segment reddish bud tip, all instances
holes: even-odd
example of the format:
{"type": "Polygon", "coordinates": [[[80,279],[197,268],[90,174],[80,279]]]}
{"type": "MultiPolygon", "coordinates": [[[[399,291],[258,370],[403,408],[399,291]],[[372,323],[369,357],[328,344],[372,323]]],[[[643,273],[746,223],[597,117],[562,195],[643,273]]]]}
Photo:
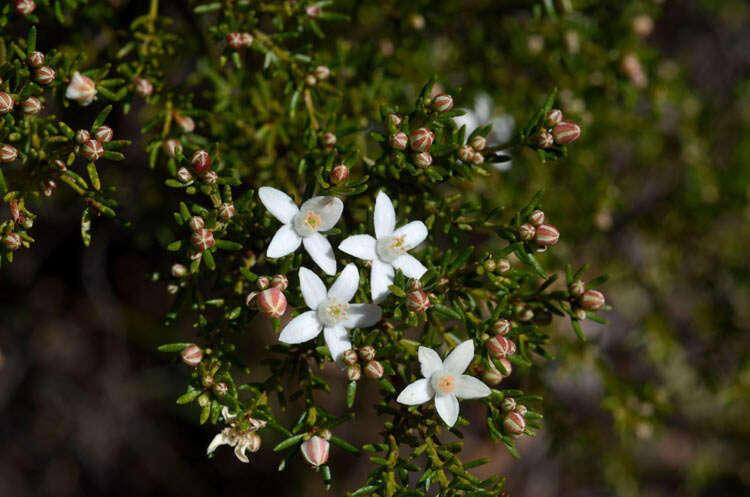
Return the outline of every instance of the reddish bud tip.
{"type": "Polygon", "coordinates": [[[198,251],[202,252],[214,246],[215,242],[212,231],[204,228],[193,231],[190,239],[193,247],[198,251]]]}
{"type": "Polygon", "coordinates": [[[426,312],[426,310],[430,308],[431,303],[426,293],[422,290],[419,290],[408,293],[406,297],[406,306],[408,310],[415,312],[420,314],[426,312]]]}
{"type": "Polygon", "coordinates": [[[288,279],[285,275],[277,274],[272,277],[270,282],[271,286],[280,290],[283,291],[287,289],[289,284],[288,279]]]}
{"type": "Polygon", "coordinates": [[[38,68],[35,75],[35,79],[39,84],[44,85],[48,85],[52,83],[55,79],[56,73],[51,67],[47,66],[43,66],[38,68]]]}
{"type": "Polygon", "coordinates": [[[516,346],[514,342],[499,333],[487,341],[487,348],[489,352],[494,358],[499,359],[513,355],[516,351],[516,346]]]}
{"type": "Polygon", "coordinates": [[[535,242],[541,246],[548,246],[556,244],[559,240],[560,234],[558,230],[554,226],[547,224],[542,224],[536,228],[536,232],[534,237],[535,242]]]}
{"type": "Polygon", "coordinates": [[[542,148],[546,149],[551,147],[554,143],[554,138],[552,134],[545,129],[541,129],[537,135],[537,145],[542,148]]]}
{"type": "Polygon", "coordinates": [[[12,111],[14,107],[14,102],[12,97],[6,92],[0,91],[0,115],[8,113],[12,111]]]}
{"type": "Polygon", "coordinates": [[[434,140],[434,135],[429,128],[423,127],[413,130],[409,135],[409,143],[413,151],[420,152],[427,151],[431,146],[434,140]]]}
{"type": "MultiPolygon", "coordinates": [[[[357,362],[348,366],[346,371],[347,377],[349,381],[360,381],[362,373],[362,368],[357,362]]],[[[355,355],[356,358],[356,352],[355,355]]]]}
{"type": "Polygon", "coordinates": [[[510,331],[511,327],[511,322],[506,319],[499,319],[493,323],[493,331],[497,334],[501,336],[505,335],[510,331]]]}
{"type": "Polygon", "coordinates": [[[513,436],[517,436],[523,433],[526,427],[526,422],[524,417],[517,412],[511,410],[505,417],[503,421],[503,427],[507,433],[513,436]]]}
{"type": "Polygon", "coordinates": [[[203,356],[203,352],[201,348],[194,344],[192,344],[182,350],[181,355],[182,360],[186,365],[194,367],[198,365],[201,361],[203,356]]]}
{"type": "Polygon", "coordinates": [[[562,121],[553,128],[552,132],[555,142],[561,145],[565,145],[573,142],[579,138],[581,134],[581,128],[577,123],[562,121]]]}
{"type": "Polygon", "coordinates": [[[546,126],[551,128],[555,126],[561,122],[563,118],[563,114],[561,110],[557,109],[552,109],[546,113],[545,118],[545,122],[546,126]]]}
{"type": "Polygon", "coordinates": [[[28,64],[33,68],[39,68],[43,66],[45,61],[45,57],[43,53],[39,51],[34,51],[29,54],[28,59],[28,64]]]}
{"type": "Polygon", "coordinates": [[[17,157],[18,153],[16,148],[8,144],[3,144],[0,148],[0,162],[7,163],[15,161],[17,157]]]}
{"type": "Polygon", "coordinates": [[[262,315],[269,318],[280,318],[285,313],[287,306],[287,300],[283,293],[277,288],[271,287],[260,293],[256,299],[258,307],[262,315]]]}
{"type": "Polygon", "coordinates": [[[379,379],[383,377],[384,373],[384,367],[380,362],[375,360],[370,360],[366,365],[364,371],[366,375],[370,378],[375,379],[379,379]]]}
{"type": "Polygon", "coordinates": [[[95,139],[102,143],[106,143],[110,142],[113,138],[113,131],[111,127],[107,126],[101,126],[95,130],[95,139]]]}
{"type": "Polygon", "coordinates": [[[303,455],[307,462],[316,468],[324,464],[328,461],[329,453],[329,442],[323,438],[318,436],[314,436],[303,443],[300,448],[303,455]]]}
{"type": "Polygon", "coordinates": [[[524,223],[519,228],[519,236],[521,240],[528,241],[532,240],[534,237],[536,232],[536,228],[532,224],[524,223]]]}
{"type": "Polygon", "coordinates": [[[545,215],[543,211],[537,209],[529,215],[528,220],[531,224],[537,227],[544,223],[545,219],[545,215]]]}
{"type": "Polygon", "coordinates": [[[97,160],[102,156],[104,151],[102,145],[99,141],[93,139],[89,139],[80,147],[80,152],[83,157],[89,161],[93,162],[97,160]]]}
{"type": "Polygon", "coordinates": [[[585,310],[591,310],[595,311],[601,309],[606,303],[604,295],[600,292],[596,290],[587,290],[583,295],[581,299],[581,304],[585,310]]]}
{"type": "Polygon", "coordinates": [[[227,221],[231,219],[235,215],[236,211],[235,207],[234,207],[233,203],[224,202],[218,207],[219,216],[222,220],[227,221]]]}
{"type": "Polygon", "coordinates": [[[196,174],[204,174],[210,169],[211,165],[211,160],[209,155],[207,151],[201,149],[194,152],[191,158],[190,165],[193,170],[196,174]]]}
{"type": "Polygon", "coordinates": [[[146,98],[152,95],[153,91],[153,86],[151,82],[147,79],[135,77],[133,81],[134,85],[135,92],[141,97],[146,98]]]}
{"type": "Polygon", "coordinates": [[[36,114],[40,112],[42,107],[40,100],[35,97],[31,96],[22,102],[22,110],[24,114],[28,115],[32,115],[36,114]]]}
{"type": "Polygon", "coordinates": [[[348,366],[352,366],[358,362],[358,357],[357,352],[352,349],[349,349],[342,353],[341,358],[343,363],[348,366]]]}
{"type": "Polygon", "coordinates": [[[92,138],[91,137],[90,133],[86,130],[84,129],[80,129],[76,131],[75,135],[75,139],[79,144],[83,144],[92,138]]]}
{"type": "Polygon", "coordinates": [[[471,139],[470,144],[475,150],[480,151],[484,149],[486,145],[486,139],[484,136],[478,135],[476,136],[475,136],[471,139]]]}
{"type": "Polygon", "coordinates": [[[359,357],[365,362],[373,360],[376,354],[376,351],[374,347],[370,345],[362,347],[358,350],[359,357]]]}
{"type": "Polygon", "coordinates": [[[432,101],[432,108],[438,112],[446,112],[452,109],[454,104],[453,99],[450,95],[445,94],[441,94],[434,97],[432,101]]]}
{"type": "Polygon", "coordinates": [[[430,153],[426,151],[414,154],[414,162],[417,167],[422,168],[428,168],[432,163],[432,157],[430,153]]]}
{"type": "Polygon", "coordinates": [[[335,183],[340,183],[344,181],[348,178],[349,174],[349,168],[344,164],[339,164],[334,167],[331,175],[332,179],[335,183]]]}
{"type": "Polygon", "coordinates": [[[399,150],[405,150],[407,146],[408,142],[408,137],[403,131],[399,131],[389,136],[389,142],[390,146],[399,150]]]}
{"type": "Polygon", "coordinates": [[[458,150],[458,158],[462,161],[466,163],[470,163],[474,157],[475,151],[470,145],[462,145],[458,150]]]}
{"type": "Polygon", "coordinates": [[[13,251],[20,249],[22,245],[22,240],[20,236],[16,233],[9,233],[3,238],[3,243],[8,250],[13,251]]]}

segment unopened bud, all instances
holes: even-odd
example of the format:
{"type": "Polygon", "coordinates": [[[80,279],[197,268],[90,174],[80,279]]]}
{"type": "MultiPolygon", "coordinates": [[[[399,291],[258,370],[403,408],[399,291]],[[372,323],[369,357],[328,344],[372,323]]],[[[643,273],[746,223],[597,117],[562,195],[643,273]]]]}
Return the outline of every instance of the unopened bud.
{"type": "Polygon", "coordinates": [[[484,163],[485,159],[483,154],[479,152],[475,152],[471,160],[471,163],[475,165],[480,165],[484,163]]]}
{"type": "Polygon", "coordinates": [[[350,366],[356,364],[358,361],[358,357],[357,352],[352,349],[349,349],[342,353],[341,358],[342,361],[345,365],[350,366]]]}
{"type": "Polygon", "coordinates": [[[513,355],[516,351],[516,346],[514,342],[502,335],[498,334],[491,338],[487,343],[487,349],[494,358],[499,359],[513,355]]]}
{"type": "Polygon", "coordinates": [[[40,112],[42,106],[40,100],[35,97],[31,96],[22,102],[22,110],[25,115],[34,115],[40,112]]]}
{"type": "Polygon", "coordinates": [[[432,155],[428,152],[425,151],[415,154],[413,159],[416,166],[423,169],[429,167],[432,163],[432,155]]]}
{"type": "Polygon", "coordinates": [[[454,104],[453,99],[450,95],[444,94],[440,94],[433,98],[432,103],[432,108],[438,112],[446,112],[452,109],[454,104]]]}
{"type": "Polygon", "coordinates": [[[61,160],[57,159],[56,159],[52,161],[52,166],[56,172],[61,173],[65,172],[67,170],[67,166],[65,162],[61,160]]]}
{"type": "Polygon", "coordinates": [[[425,312],[430,308],[431,304],[429,299],[426,293],[422,290],[418,290],[409,293],[406,297],[406,306],[408,310],[421,314],[425,312]]]}
{"type": "Polygon", "coordinates": [[[102,143],[106,143],[110,142],[113,138],[113,131],[111,127],[107,126],[101,126],[95,130],[95,139],[102,143]]]}
{"type": "Polygon", "coordinates": [[[379,361],[375,360],[370,360],[366,365],[364,371],[366,375],[370,378],[375,379],[379,379],[383,377],[384,371],[384,367],[379,361]]]}
{"type": "Polygon", "coordinates": [[[189,183],[194,180],[193,174],[185,167],[181,167],[177,170],[176,174],[178,181],[184,184],[189,183]]]}
{"type": "Polygon", "coordinates": [[[587,310],[591,310],[595,311],[600,309],[606,304],[604,295],[600,292],[596,290],[591,289],[586,291],[583,295],[581,299],[581,304],[583,308],[587,310]]]}
{"type": "Polygon", "coordinates": [[[516,412],[522,416],[525,416],[528,411],[528,408],[524,405],[519,403],[515,410],[516,412]]]}
{"type": "Polygon", "coordinates": [[[323,438],[318,436],[314,436],[303,443],[300,448],[303,455],[307,462],[316,468],[326,463],[329,457],[329,442],[323,438]]]}
{"type": "Polygon", "coordinates": [[[172,295],[176,294],[179,290],[179,286],[177,284],[171,283],[167,285],[166,290],[168,294],[172,295]]]}
{"type": "Polygon", "coordinates": [[[65,97],[69,99],[77,101],[81,106],[87,106],[91,104],[96,97],[97,91],[94,81],[90,78],[81,74],[77,71],[75,71],[67,88],[66,89],[65,97]]]}
{"type": "Polygon", "coordinates": [[[458,158],[462,161],[466,163],[470,163],[476,151],[469,145],[462,145],[458,150],[458,158]]]}
{"type": "Polygon", "coordinates": [[[171,273],[173,277],[180,278],[184,277],[187,273],[187,269],[184,265],[180,264],[173,264],[171,268],[171,273]]]}
{"type": "Polygon", "coordinates": [[[488,259],[484,261],[483,266],[485,270],[489,272],[493,272],[495,271],[497,267],[497,263],[492,259],[488,259]]]}
{"type": "Polygon", "coordinates": [[[32,0],[16,0],[14,7],[16,13],[25,17],[31,14],[35,10],[36,6],[35,2],[32,0]]]}
{"type": "Polygon", "coordinates": [[[422,290],[423,286],[423,283],[418,279],[410,279],[408,285],[409,285],[409,289],[412,291],[422,290]]]}
{"type": "Polygon", "coordinates": [[[83,144],[92,138],[90,134],[89,131],[88,131],[84,129],[80,129],[76,131],[75,135],[75,139],[79,144],[83,144]]]}
{"type": "Polygon", "coordinates": [[[182,361],[187,365],[194,367],[198,365],[201,361],[203,356],[203,352],[201,348],[194,344],[191,344],[181,351],[181,355],[182,361]]]}
{"type": "Polygon", "coordinates": [[[470,144],[476,151],[480,151],[484,149],[486,145],[486,139],[484,136],[478,135],[476,136],[475,136],[471,139],[470,144]]]}
{"type": "Polygon", "coordinates": [[[536,209],[529,215],[528,220],[531,224],[538,227],[544,223],[545,219],[545,215],[543,211],[536,209]]]}
{"type": "Polygon", "coordinates": [[[270,284],[270,279],[266,276],[260,276],[256,281],[256,285],[260,290],[264,290],[268,288],[270,284]]]}
{"type": "Polygon", "coordinates": [[[236,211],[233,203],[225,202],[220,205],[218,209],[219,216],[222,220],[227,221],[231,219],[235,215],[236,211]]]}
{"type": "Polygon", "coordinates": [[[323,81],[329,78],[330,74],[330,69],[326,66],[322,65],[318,65],[314,70],[314,74],[317,79],[323,81]]]}
{"type": "Polygon", "coordinates": [[[542,148],[546,149],[551,147],[554,143],[554,136],[548,131],[545,129],[543,129],[538,132],[537,137],[537,145],[542,148]]]}
{"type": "Polygon", "coordinates": [[[241,38],[241,45],[246,48],[252,46],[254,39],[253,35],[250,33],[244,32],[240,34],[241,38]]]}
{"type": "Polygon", "coordinates": [[[202,252],[214,246],[215,242],[213,234],[210,230],[203,228],[194,231],[191,236],[190,240],[193,247],[198,251],[202,252]]]}
{"type": "Polygon", "coordinates": [[[372,361],[376,355],[376,351],[374,347],[370,345],[365,345],[367,346],[361,347],[358,351],[359,356],[364,362],[372,361]]]}
{"type": "Polygon", "coordinates": [[[504,273],[510,270],[512,265],[510,263],[507,259],[503,258],[497,262],[497,269],[500,273],[504,273]]]}
{"type": "Polygon", "coordinates": [[[580,321],[587,319],[587,312],[583,309],[578,309],[574,311],[575,319],[576,319],[580,321]]]}
{"type": "Polygon", "coordinates": [[[309,86],[315,86],[317,83],[317,78],[312,74],[307,74],[305,77],[305,83],[309,86]]]}
{"type": "Polygon", "coordinates": [[[523,433],[526,427],[526,421],[524,417],[517,412],[513,411],[507,413],[503,421],[503,426],[506,432],[512,436],[517,436],[523,433]]]}
{"type": "Polygon", "coordinates": [[[33,68],[39,68],[43,66],[45,61],[45,57],[43,53],[39,51],[32,51],[28,56],[28,61],[29,65],[33,68]]]}
{"type": "Polygon", "coordinates": [[[328,132],[323,135],[322,140],[323,144],[327,146],[327,147],[331,147],[335,145],[337,142],[337,138],[335,134],[330,132],[328,132]]]}
{"type": "Polygon", "coordinates": [[[169,139],[164,142],[164,146],[165,150],[170,157],[175,157],[178,152],[181,153],[183,149],[181,144],[179,140],[175,139],[169,139]]]}
{"type": "Polygon", "coordinates": [[[581,127],[577,124],[572,122],[562,121],[553,128],[552,132],[555,142],[561,145],[565,145],[573,142],[579,138],[581,134],[581,127]]]}
{"type": "Polygon", "coordinates": [[[521,240],[528,241],[532,240],[534,237],[536,232],[536,228],[532,224],[524,223],[519,228],[519,235],[521,240]]]}
{"type": "Polygon", "coordinates": [[[56,189],[56,184],[54,180],[50,179],[44,179],[40,181],[39,187],[39,191],[46,197],[51,197],[56,189]]]}
{"type": "Polygon", "coordinates": [[[419,152],[427,151],[431,147],[434,140],[434,135],[429,128],[425,127],[414,129],[409,135],[409,142],[412,150],[419,152]]]}
{"type": "Polygon", "coordinates": [[[287,307],[287,300],[283,293],[277,288],[272,287],[265,290],[259,294],[256,300],[259,309],[262,315],[268,318],[279,318],[284,315],[287,307]]]}
{"type": "Polygon", "coordinates": [[[501,407],[504,412],[508,412],[515,411],[517,407],[517,403],[514,398],[510,397],[506,397],[501,403],[501,407]]]}
{"type": "Polygon", "coordinates": [[[549,128],[553,127],[560,123],[563,118],[563,114],[561,110],[557,109],[552,109],[546,113],[545,118],[545,125],[549,128]]]}
{"type": "Polygon", "coordinates": [[[347,377],[349,381],[358,381],[361,379],[362,369],[358,363],[355,363],[348,366],[346,371],[347,377]]]}
{"type": "Polygon", "coordinates": [[[93,162],[97,160],[102,156],[104,151],[101,143],[96,140],[90,139],[83,144],[80,149],[80,152],[83,157],[89,161],[93,162]]]}
{"type": "Polygon", "coordinates": [[[271,286],[278,289],[282,291],[286,290],[289,284],[288,279],[285,275],[277,274],[272,277],[270,282],[271,286]]]}
{"type": "Polygon", "coordinates": [[[192,118],[188,116],[183,115],[177,112],[173,112],[173,117],[176,122],[182,129],[185,133],[189,133],[193,132],[195,128],[195,124],[192,118]]]}
{"type": "Polygon", "coordinates": [[[547,224],[542,224],[536,228],[536,232],[534,238],[535,242],[539,245],[544,246],[548,246],[556,244],[559,240],[560,234],[558,230],[554,226],[547,224]]]}
{"type": "Polygon", "coordinates": [[[408,142],[408,137],[403,131],[399,131],[389,136],[389,142],[390,146],[399,150],[405,150],[407,146],[408,142]]]}
{"type": "Polygon", "coordinates": [[[400,126],[402,122],[402,118],[397,114],[393,112],[388,112],[387,117],[393,125],[393,126],[397,128],[400,126]]]}
{"type": "Polygon", "coordinates": [[[191,230],[193,231],[197,231],[205,227],[205,223],[204,219],[200,216],[192,216],[188,224],[191,230]]]}
{"type": "Polygon", "coordinates": [[[133,80],[135,91],[140,97],[146,98],[152,95],[153,91],[153,87],[152,83],[148,80],[144,78],[139,78],[137,77],[133,80]]]}
{"type": "Polygon", "coordinates": [[[315,5],[308,5],[305,10],[306,15],[311,18],[315,18],[319,16],[322,12],[322,10],[319,6],[315,5]]]}
{"type": "Polygon", "coordinates": [[[48,66],[43,66],[38,68],[35,75],[35,79],[39,84],[44,85],[48,85],[55,81],[56,73],[52,68],[48,66]]]}
{"type": "Polygon", "coordinates": [[[9,233],[3,238],[3,243],[8,250],[13,251],[20,249],[22,245],[22,240],[20,236],[16,233],[9,233]]]}
{"type": "Polygon", "coordinates": [[[193,170],[196,174],[204,174],[210,169],[211,165],[211,160],[209,155],[206,150],[199,149],[194,152],[191,158],[190,165],[193,170]]]}
{"type": "Polygon", "coordinates": [[[3,144],[0,148],[0,162],[7,163],[15,161],[17,157],[18,153],[16,148],[8,144],[3,144]]]}
{"type": "Polygon", "coordinates": [[[203,174],[201,178],[204,183],[208,185],[213,185],[217,183],[218,181],[218,174],[216,171],[210,170],[203,174]]]}
{"type": "Polygon", "coordinates": [[[569,287],[570,294],[580,298],[585,292],[586,290],[585,284],[581,279],[574,281],[569,287]]]}
{"type": "Polygon", "coordinates": [[[6,92],[0,91],[0,115],[8,113],[12,111],[14,107],[14,102],[12,97],[6,92]]]}
{"type": "Polygon", "coordinates": [[[331,176],[332,180],[336,183],[340,183],[344,181],[348,178],[349,174],[349,168],[344,164],[337,164],[333,169],[331,176]]]}
{"type": "Polygon", "coordinates": [[[228,392],[228,387],[226,383],[224,382],[218,382],[213,385],[213,393],[218,397],[224,397],[228,392]]]}
{"type": "Polygon", "coordinates": [[[245,304],[247,307],[252,309],[257,308],[257,304],[256,299],[258,292],[252,291],[246,295],[245,302],[245,304]]]}
{"type": "Polygon", "coordinates": [[[511,327],[511,322],[506,319],[497,319],[493,324],[493,331],[497,334],[501,336],[506,335],[510,331],[511,327]]]}
{"type": "Polygon", "coordinates": [[[236,50],[240,49],[242,46],[242,38],[241,33],[237,32],[232,32],[227,34],[225,39],[226,39],[228,45],[232,48],[236,50]]]}

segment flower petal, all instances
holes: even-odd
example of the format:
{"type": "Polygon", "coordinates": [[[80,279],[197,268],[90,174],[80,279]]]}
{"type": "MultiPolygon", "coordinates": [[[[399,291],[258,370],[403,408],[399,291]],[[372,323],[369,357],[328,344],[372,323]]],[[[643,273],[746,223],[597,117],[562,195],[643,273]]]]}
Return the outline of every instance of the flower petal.
{"type": "Polygon", "coordinates": [[[411,249],[419,245],[426,239],[428,232],[426,225],[421,221],[413,221],[397,229],[393,233],[394,238],[404,236],[404,243],[411,249]]]}
{"type": "Polygon", "coordinates": [[[458,401],[455,395],[449,394],[437,395],[435,398],[435,406],[439,415],[448,426],[448,427],[452,427],[455,423],[458,417],[459,409],[458,401]]]}
{"type": "Polygon", "coordinates": [[[418,405],[427,402],[434,397],[434,393],[428,379],[422,378],[408,385],[399,395],[396,402],[406,405],[418,405]]]}
{"type": "Polygon", "coordinates": [[[328,298],[336,298],[341,304],[350,302],[354,296],[359,286],[359,272],[355,264],[351,263],[344,268],[339,276],[331,287],[328,292],[328,298]]]}
{"type": "Polygon", "coordinates": [[[418,358],[420,363],[422,375],[428,379],[437,371],[443,367],[443,362],[438,353],[431,348],[420,346],[418,350],[418,358]]]}
{"type": "Polygon", "coordinates": [[[326,326],[324,329],[324,336],[326,344],[330,352],[332,357],[339,367],[344,367],[341,358],[342,354],[346,351],[352,349],[352,345],[347,330],[342,326],[326,326]]]}
{"type": "Polygon", "coordinates": [[[308,311],[292,319],[282,331],[279,337],[279,341],[288,344],[294,344],[306,342],[318,336],[323,326],[318,319],[316,311],[308,311]]]}
{"type": "Polygon", "coordinates": [[[305,213],[312,211],[321,217],[321,223],[317,230],[320,231],[327,231],[333,228],[340,218],[343,211],[343,202],[338,198],[330,196],[313,197],[304,202],[300,208],[301,212],[305,213]]]}
{"type": "Polygon", "coordinates": [[[334,275],[336,272],[336,262],[331,244],[321,233],[314,233],[304,238],[303,243],[305,248],[311,257],[324,272],[329,275],[334,275]]]}
{"type": "Polygon", "coordinates": [[[366,260],[373,260],[377,258],[375,249],[376,247],[376,241],[374,237],[365,234],[351,236],[342,241],[338,247],[341,251],[358,258],[366,260]]]}
{"type": "Polygon", "coordinates": [[[404,254],[396,258],[392,263],[393,267],[402,271],[408,278],[420,279],[428,269],[423,264],[414,257],[408,254],[404,254]]]}
{"type": "Polygon", "coordinates": [[[306,304],[310,309],[315,310],[327,299],[327,293],[324,282],[312,271],[305,267],[300,267],[298,274],[300,282],[301,293],[306,304]]]}
{"type": "Polygon", "coordinates": [[[220,446],[225,444],[229,444],[229,442],[223,431],[215,436],[209,445],[207,449],[207,455],[211,454],[220,446]]]}
{"type": "Polygon", "coordinates": [[[237,459],[244,463],[249,463],[249,459],[246,454],[245,452],[248,446],[247,444],[239,444],[235,447],[234,451],[235,455],[236,455],[237,459]]]}
{"type": "Polygon", "coordinates": [[[348,318],[340,323],[347,328],[358,328],[372,326],[381,320],[382,314],[382,309],[378,306],[374,304],[368,304],[363,303],[359,304],[350,304],[347,312],[348,318]]]}
{"type": "Polygon", "coordinates": [[[259,198],[268,211],[277,219],[284,224],[289,224],[292,220],[299,210],[292,198],[285,193],[277,189],[270,187],[261,187],[258,191],[259,198]]]}
{"type": "Polygon", "coordinates": [[[468,375],[462,375],[457,378],[454,394],[458,397],[464,399],[473,399],[482,398],[490,395],[491,391],[487,385],[478,379],[468,375]]]}
{"type": "Polygon", "coordinates": [[[383,301],[390,292],[389,287],[393,283],[394,275],[394,270],[392,266],[377,259],[372,260],[372,266],[370,280],[371,294],[373,302],[377,304],[383,301]]]}
{"type": "Polygon", "coordinates": [[[474,345],[472,340],[467,340],[458,345],[454,349],[446,358],[443,364],[444,368],[455,375],[460,375],[467,369],[473,358],[474,352],[474,345]]]}
{"type": "Polygon", "coordinates": [[[375,234],[378,239],[391,235],[395,227],[396,219],[396,214],[391,199],[382,191],[380,191],[377,196],[374,211],[374,222],[375,234]]]}
{"type": "Polygon", "coordinates": [[[295,251],[300,245],[302,240],[295,232],[291,225],[283,225],[277,231],[267,249],[267,257],[272,258],[277,258],[285,256],[295,251]]]}

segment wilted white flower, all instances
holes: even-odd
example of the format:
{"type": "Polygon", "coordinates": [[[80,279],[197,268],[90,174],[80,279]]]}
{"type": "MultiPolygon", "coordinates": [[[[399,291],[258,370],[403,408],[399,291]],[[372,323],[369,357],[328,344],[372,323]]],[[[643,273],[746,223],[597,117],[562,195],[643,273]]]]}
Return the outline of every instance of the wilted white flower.
{"type": "Polygon", "coordinates": [[[343,202],[336,197],[324,196],[314,197],[305,201],[299,209],[292,199],[285,193],[270,187],[260,187],[259,192],[260,200],[270,213],[284,224],[275,234],[267,250],[267,256],[271,258],[283,257],[293,252],[302,244],[316,264],[327,274],[332,275],[336,274],[336,262],[331,244],[321,232],[329,231],[340,219],[343,209],[343,202]]]}
{"type": "Polygon", "coordinates": [[[389,287],[393,282],[395,268],[400,270],[409,278],[420,279],[428,269],[415,258],[406,252],[416,246],[426,239],[428,232],[427,228],[422,221],[413,221],[395,230],[396,220],[395,210],[389,197],[382,191],[377,194],[374,213],[374,223],[375,237],[365,234],[350,236],[339,245],[339,249],[348,254],[361,259],[372,261],[372,265],[370,281],[372,298],[375,303],[382,302],[390,292],[389,287]]]}
{"type": "Polygon", "coordinates": [[[280,334],[279,341],[290,344],[302,343],[314,339],[323,330],[326,344],[334,360],[342,366],[341,356],[344,352],[352,348],[347,329],[372,326],[380,320],[382,313],[380,307],[374,304],[349,304],[359,286],[359,274],[355,264],[348,264],[328,291],[320,278],[307,268],[301,267],[299,271],[299,278],[302,295],[306,304],[311,310],[303,313],[290,321],[280,334]]]}
{"type": "MultiPolygon", "coordinates": [[[[468,136],[476,129],[481,126],[491,123],[493,128],[487,138],[487,146],[495,146],[506,142],[512,138],[515,125],[514,118],[508,114],[496,117],[492,117],[492,100],[489,95],[482,93],[475,98],[473,109],[460,109],[466,111],[466,114],[452,118],[459,128],[466,124],[466,135],[468,136]]],[[[511,166],[511,161],[493,164],[496,169],[501,170],[508,170],[511,166]]]]}
{"type": "Polygon", "coordinates": [[[418,356],[424,378],[416,381],[407,386],[399,395],[397,402],[407,405],[417,405],[425,403],[434,398],[436,410],[445,423],[450,427],[454,425],[458,417],[459,409],[458,398],[467,399],[474,399],[488,396],[492,392],[483,382],[471,376],[463,374],[473,359],[474,351],[474,345],[472,340],[468,340],[458,345],[443,362],[437,353],[432,349],[425,347],[419,347],[418,356]]]}
{"type": "Polygon", "coordinates": [[[92,103],[96,96],[97,92],[94,81],[90,78],[82,75],[76,71],[73,76],[66,90],[65,96],[69,99],[77,101],[80,105],[87,106],[92,103]]]}
{"type": "Polygon", "coordinates": [[[230,425],[217,434],[209,445],[207,451],[207,455],[212,454],[220,445],[229,445],[233,447],[236,456],[241,462],[248,463],[249,461],[245,451],[256,452],[260,447],[261,440],[256,431],[266,426],[266,421],[252,418],[245,418],[249,425],[247,429],[241,430],[238,423],[233,421],[237,416],[230,414],[227,407],[223,407],[222,416],[230,425]]]}

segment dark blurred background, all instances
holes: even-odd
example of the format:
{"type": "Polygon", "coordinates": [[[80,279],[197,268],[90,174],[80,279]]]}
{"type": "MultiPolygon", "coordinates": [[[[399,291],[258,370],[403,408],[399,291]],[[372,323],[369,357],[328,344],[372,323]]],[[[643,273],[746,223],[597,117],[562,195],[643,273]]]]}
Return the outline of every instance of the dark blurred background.
{"type": "MultiPolygon", "coordinates": [[[[370,18],[374,3],[345,2],[355,21],[382,35],[377,42],[387,57],[399,58],[399,34],[409,30],[430,33],[409,42],[414,50],[444,50],[439,61],[402,70],[417,84],[433,71],[448,75],[446,84],[468,88],[459,105],[470,107],[475,93],[488,93],[498,107],[494,116],[509,113],[522,120],[535,96],[515,97],[524,84],[541,94],[558,83],[565,111],[584,123],[584,137],[563,163],[541,167],[533,158],[519,157],[501,180],[530,193],[543,184],[548,188],[545,204],[564,236],[560,258],[593,265],[588,276],[608,271],[614,277],[604,288],[614,308],[609,326],[586,325],[589,345],[578,344],[565,324],[559,324],[558,360],[540,366],[529,378],[512,380],[533,393],[545,391],[545,429],[518,444],[522,459],[514,461],[503,447],[489,443],[480,422],[468,429],[464,460],[490,456],[493,463],[477,470],[480,477],[495,473],[507,476],[507,491],[514,496],[750,496],[750,360],[748,353],[750,306],[750,5],[742,1],[677,0],[661,2],[625,2],[625,6],[580,1],[583,16],[559,33],[527,15],[507,16],[503,8],[522,10],[525,2],[440,2],[420,20],[404,15],[404,23],[370,18]],[[573,56],[577,51],[570,30],[578,31],[584,54],[590,36],[608,51],[601,52],[631,80],[633,88],[619,88],[615,100],[597,84],[595,72],[580,73],[574,60],[546,61],[523,72],[524,57],[544,58],[544,44],[561,34],[573,56]],[[653,32],[638,34],[644,46],[633,46],[649,79],[645,86],[621,62],[626,46],[608,47],[602,30],[628,28],[640,12],[653,19],[653,32]],[[464,58],[478,43],[484,47],[471,62],[464,58]],[[492,64],[493,44],[506,55],[492,64]]],[[[174,404],[185,385],[187,369],[154,349],[160,344],[191,336],[190,323],[162,326],[170,301],[163,283],[153,283],[148,275],[167,269],[173,260],[160,247],[171,236],[165,228],[171,215],[158,176],[144,171],[145,158],[137,141],[126,153],[129,160],[105,172],[105,183],[120,185],[121,215],[138,227],[134,231],[109,222],[97,222],[91,248],[83,248],[78,229],[81,206],[58,190],[59,203],[39,202],[35,247],[18,252],[15,263],[3,266],[0,283],[0,496],[182,496],[259,494],[282,495],[323,495],[322,481],[300,462],[279,473],[271,441],[244,466],[225,448],[209,461],[204,452],[216,430],[197,425],[197,411],[174,404]]],[[[357,487],[371,468],[366,457],[353,458],[333,448],[334,496],[357,487]]],[[[111,123],[118,137],[137,137],[138,122],[115,114],[111,123]]],[[[357,423],[378,427],[365,398],[360,396],[357,423]]],[[[369,442],[352,422],[337,435],[354,442],[369,442]]],[[[383,1],[382,10],[393,14],[397,4],[383,1]]],[[[127,5],[137,13],[140,2],[127,5]]]]}

